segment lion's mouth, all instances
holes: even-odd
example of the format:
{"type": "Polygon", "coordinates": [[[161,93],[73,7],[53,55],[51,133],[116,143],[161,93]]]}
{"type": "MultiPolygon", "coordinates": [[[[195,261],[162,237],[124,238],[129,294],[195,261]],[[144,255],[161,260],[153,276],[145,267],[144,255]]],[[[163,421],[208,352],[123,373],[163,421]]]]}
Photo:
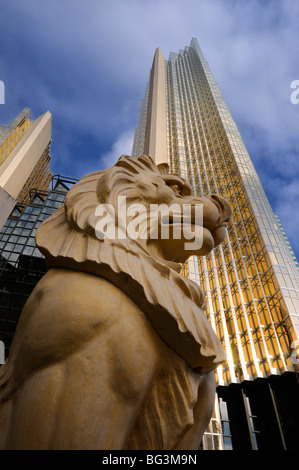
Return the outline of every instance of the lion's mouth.
{"type": "Polygon", "coordinates": [[[203,214],[200,216],[196,214],[196,209],[200,204],[194,204],[190,205],[191,211],[189,210],[187,214],[183,212],[185,211],[174,212],[169,215],[161,216],[161,223],[167,225],[174,225],[179,224],[181,225],[188,224],[192,226],[196,226],[200,225],[207,229],[212,233],[216,231],[221,228],[226,228],[231,216],[230,206],[228,211],[226,207],[221,207],[218,203],[213,201],[215,205],[218,210],[218,219],[216,223],[214,222],[215,218],[214,214],[210,217],[205,214],[203,214]]]}
{"type": "Polygon", "coordinates": [[[161,215],[161,223],[164,225],[168,225],[174,233],[176,228],[183,233],[184,231],[194,234],[197,228],[202,228],[207,235],[208,231],[214,242],[214,247],[218,246],[223,240],[225,238],[227,225],[231,217],[231,210],[227,201],[220,196],[212,194],[196,200],[186,204],[188,208],[185,212],[184,209],[184,205],[177,211],[170,212],[165,216],[161,215]]]}
{"type": "Polygon", "coordinates": [[[181,203],[177,199],[170,205],[165,207],[161,213],[155,213],[157,219],[153,224],[154,230],[152,233],[152,225],[150,225],[148,244],[159,252],[161,258],[173,261],[180,263],[185,261],[188,255],[195,254],[202,256],[207,255],[211,250],[219,245],[225,239],[226,233],[226,228],[231,216],[230,206],[221,196],[209,195],[201,198],[185,197],[181,203]],[[154,233],[154,237],[150,236],[154,233]]]}

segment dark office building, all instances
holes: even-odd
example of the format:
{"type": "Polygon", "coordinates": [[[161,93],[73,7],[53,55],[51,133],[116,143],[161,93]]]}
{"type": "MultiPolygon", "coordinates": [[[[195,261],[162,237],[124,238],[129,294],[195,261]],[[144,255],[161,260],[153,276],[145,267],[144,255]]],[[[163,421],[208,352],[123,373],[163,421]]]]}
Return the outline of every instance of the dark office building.
{"type": "Polygon", "coordinates": [[[0,232],[0,341],[4,341],[6,358],[7,357],[21,311],[26,301],[36,284],[46,271],[44,258],[35,244],[35,234],[38,226],[58,208],[62,205],[69,189],[76,181],[72,179],[58,176],[53,176],[50,190],[44,191],[32,188],[30,201],[29,205],[17,204],[0,232]]]}

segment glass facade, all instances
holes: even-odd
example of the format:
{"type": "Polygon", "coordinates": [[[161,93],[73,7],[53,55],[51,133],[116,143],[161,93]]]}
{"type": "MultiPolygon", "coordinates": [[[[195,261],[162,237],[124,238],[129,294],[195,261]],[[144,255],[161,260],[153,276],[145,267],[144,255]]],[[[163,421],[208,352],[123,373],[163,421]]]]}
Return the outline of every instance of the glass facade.
{"type": "Polygon", "coordinates": [[[38,161],[30,175],[24,185],[18,197],[18,202],[22,204],[27,204],[30,202],[32,189],[37,188],[40,190],[47,190],[49,186],[53,176],[52,172],[50,170],[50,163],[51,157],[49,152],[50,150],[50,142],[40,157],[38,161]]]}
{"type": "Polygon", "coordinates": [[[5,125],[0,125],[0,165],[4,162],[7,157],[21,139],[26,131],[31,127],[31,112],[29,108],[25,108],[15,119],[9,126],[5,125]]]}
{"type": "MultiPolygon", "coordinates": [[[[184,274],[201,285],[206,295],[208,307],[206,313],[226,352],[227,362],[217,369],[216,376],[218,387],[227,386],[297,371],[299,361],[294,360],[294,349],[299,345],[299,272],[286,238],[274,214],[240,135],[196,39],[192,39],[190,46],[178,53],[170,53],[169,60],[165,62],[165,88],[168,162],[172,171],[178,173],[188,180],[196,197],[212,193],[220,194],[228,201],[232,209],[232,219],[228,227],[226,241],[207,256],[201,258],[191,257],[184,266],[184,274]]],[[[138,126],[136,130],[132,153],[132,158],[144,153],[144,135],[149,104],[148,87],[141,107],[138,126]]],[[[224,429],[219,448],[230,447],[229,421],[222,418],[224,402],[218,401],[215,406],[218,429],[224,429]]],[[[248,426],[253,449],[256,445],[258,430],[254,426],[254,416],[246,399],[243,404],[248,411],[248,426]]],[[[212,448],[212,433],[207,431],[204,440],[206,448],[212,448]]],[[[213,433],[216,440],[218,433],[213,433]]]]}
{"type": "MultiPolygon", "coordinates": [[[[25,134],[31,127],[33,122],[31,119],[31,110],[25,107],[9,126],[5,125],[0,125],[0,167],[25,134]]],[[[49,142],[40,157],[38,161],[24,185],[17,199],[20,204],[28,204],[30,200],[30,193],[31,189],[36,188],[43,190],[47,190],[53,175],[50,170],[50,162],[51,158],[50,153],[50,142],[49,142]]]]}

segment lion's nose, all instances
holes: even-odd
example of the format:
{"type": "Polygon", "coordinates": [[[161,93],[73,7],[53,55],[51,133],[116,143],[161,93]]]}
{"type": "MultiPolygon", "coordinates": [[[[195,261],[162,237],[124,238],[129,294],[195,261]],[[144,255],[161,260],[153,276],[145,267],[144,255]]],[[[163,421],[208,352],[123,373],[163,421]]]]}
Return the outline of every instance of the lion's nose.
{"type": "Polygon", "coordinates": [[[219,226],[222,224],[229,222],[231,218],[231,208],[228,202],[222,197],[218,195],[214,194],[209,195],[218,208],[219,209],[220,219],[217,224],[219,226]]]}

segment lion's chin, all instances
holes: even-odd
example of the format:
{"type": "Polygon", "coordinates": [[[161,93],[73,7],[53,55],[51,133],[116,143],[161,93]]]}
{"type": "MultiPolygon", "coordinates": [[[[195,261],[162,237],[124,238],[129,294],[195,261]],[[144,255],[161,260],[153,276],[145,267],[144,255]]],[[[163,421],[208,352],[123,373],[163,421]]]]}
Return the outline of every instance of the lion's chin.
{"type": "Polygon", "coordinates": [[[161,259],[178,263],[184,263],[191,255],[205,256],[224,239],[226,233],[225,231],[225,227],[220,227],[216,230],[212,232],[208,229],[204,227],[199,231],[199,236],[196,236],[194,224],[192,224],[190,228],[190,232],[185,232],[185,236],[182,235],[178,240],[170,236],[170,237],[166,239],[149,240],[147,244],[149,250],[153,252],[161,259]]]}
{"type": "Polygon", "coordinates": [[[224,241],[227,234],[226,225],[227,224],[223,224],[223,225],[219,227],[215,230],[212,233],[213,238],[214,242],[214,248],[215,248],[224,241]]]}

